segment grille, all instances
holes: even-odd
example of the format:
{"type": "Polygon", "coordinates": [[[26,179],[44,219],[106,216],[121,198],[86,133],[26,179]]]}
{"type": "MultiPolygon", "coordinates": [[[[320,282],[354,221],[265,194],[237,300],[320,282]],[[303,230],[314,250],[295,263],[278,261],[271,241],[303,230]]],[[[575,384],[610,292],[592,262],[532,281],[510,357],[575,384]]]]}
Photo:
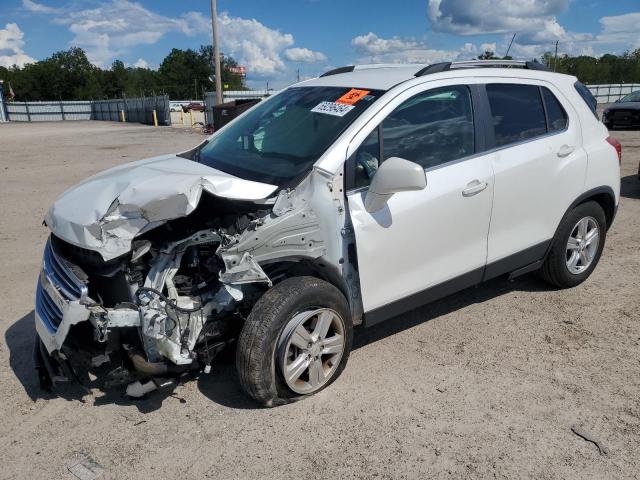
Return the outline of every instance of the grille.
{"type": "Polygon", "coordinates": [[[74,272],[66,260],[56,254],[50,240],[48,240],[44,252],[42,270],[36,293],[36,309],[39,316],[51,331],[55,332],[62,321],[63,313],[60,303],[67,303],[73,300],[77,300],[86,295],[88,286],[74,272]],[[60,293],[58,301],[54,299],[48,291],[48,287],[60,293]]]}
{"type": "Polygon", "coordinates": [[[636,110],[615,110],[612,116],[614,119],[621,120],[640,120],[640,112],[636,110]]]}

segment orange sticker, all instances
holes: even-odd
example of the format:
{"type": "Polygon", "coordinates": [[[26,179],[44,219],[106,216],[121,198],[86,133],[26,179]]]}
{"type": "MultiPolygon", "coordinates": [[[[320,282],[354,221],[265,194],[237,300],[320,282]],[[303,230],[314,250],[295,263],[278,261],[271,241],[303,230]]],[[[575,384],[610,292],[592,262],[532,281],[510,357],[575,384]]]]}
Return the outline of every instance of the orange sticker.
{"type": "Polygon", "coordinates": [[[346,104],[348,105],[352,105],[356,103],[364,97],[370,93],[370,91],[356,89],[352,89],[337,100],[336,99],[336,103],[346,104]]]}

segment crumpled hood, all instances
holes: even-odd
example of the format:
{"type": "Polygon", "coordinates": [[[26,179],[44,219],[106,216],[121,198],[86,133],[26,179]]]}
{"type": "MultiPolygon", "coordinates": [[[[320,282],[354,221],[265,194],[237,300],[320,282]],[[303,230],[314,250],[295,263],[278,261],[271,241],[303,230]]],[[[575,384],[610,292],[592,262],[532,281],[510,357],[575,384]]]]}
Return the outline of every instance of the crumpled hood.
{"type": "Polygon", "coordinates": [[[115,167],[95,175],[63,193],[52,205],[45,218],[46,224],[55,235],[72,244],[99,252],[106,261],[131,251],[131,241],[138,235],[162,224],[169,220],[189,215],[197,207],[203,190],[220,197],[242,200],[256,200],[266,198],[276,190],[277,186],[240,179],[202,164],[173,155],[166,155],[115,167]]]}

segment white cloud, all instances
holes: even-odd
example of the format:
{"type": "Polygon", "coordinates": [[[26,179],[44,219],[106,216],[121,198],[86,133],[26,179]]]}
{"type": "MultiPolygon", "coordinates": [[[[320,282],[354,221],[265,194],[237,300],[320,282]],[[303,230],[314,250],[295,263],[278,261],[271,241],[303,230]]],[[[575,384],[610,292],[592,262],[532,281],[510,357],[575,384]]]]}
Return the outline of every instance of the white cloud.
{"type": "Polygon", "coordinates": [[[410,40],[403,40],[397,37],[386,39],[379,37],[371,31],[368,34],[355,37],[351,42],[354,47],[361,52],[373,56],[386,54],[414,49],[418,46],[417,42],[410,40]]]}
{"type": "Polygon", "coordinates": [[[42,4],[36,2],[31,0],[22,0],[23,7],[32,12],[39,13],[50,13],[48,14],[61,13],[62,9],[52,7],[42,4]]]}
{"type": "Polygon", "coordinates": [[[285,51],[284,55],[286,59],[293,62],[310,63],[324,62],[328,59],[325,54],[321,52],[313,51],[309,49],[305,48],[299,48],[290,48],[285,51]]]}
{"type": "Polygon", "coordinates": [[[444,50],[431,48],[424,42],[396,37],[385,39],[370,31],[368,34],[355,37],[351,40],[352,45],[360,55],[356,63],[424,63],[429,64],[471,58],[477,54],[478,48],[471,43],[465,43],[459,50],[444,50]]]}
{"type": "Polygon", "coordinates": [[[24,34],[16,23],[7,23],[4,29],[0,29],[0,66],[9,67],[16,65],[20,67],[24,66],[25,64],[35,62],[35,60],[23,52],[24,42],[24,34]]]}
{"type": "Polygon", "coordinates": [[[533,32],[540,31],[548,21],[555,21],[555,17],[566,10],[571,0],[475,0],[471,2],[467,0],[429,0],[428,7],[428,16],[435,30],[465,35],[525,32],[533,32]]]}
{"type": "MultiPolygon", "coordinates": [[[[472,2],[465,0],[428,0],[428,17],[435,30],[461,35],[504,34],[505,36],[498,48],[498,55],[506,49],[514,32],[517,36],[510,53],[513,57],[534,58],[554,49],[556,40],[559,42],[561,53],[593,55],[600,55],[607,52],[620,53],[627,48],[640,48],[640,11],[623,15],[604,17],[600,19],[602,27],[600,32],[596,34],[567,31],[559,22],[557,17],[568,9],[571,0],[476,0],[472,2]]],[[[573,8],[579,8],[576,1],[573,8]]]]}
{"type": "Polygon", "coordinates": [[[491,43],[483,43],[480,47],[480,51],[482,52],[489,51],[496,52],[496,50],[497,46],[495,42],[491,43]]]}
{"type": "MultiPolygon", "coordinates": [[[[94,8],[76,9],[68,8],[55,10],[54,23],[66,26],[73,35],[70,45],[84,48],[90,61],[99,66],[107,65],[117,57],[131,52],[136,46],[154,44],[170,32],[178,32],[185,35],[206,38],[205,42],[210,42],[211,32],[211,22],[209,17],[200,12],[191,11],[174,18],[158,14],[131,0],[109,0],[98,2],[94,8]]],[[[218,16],[219,35],[223,52],[234,57],[240,64],[246,66],[250,74],[260,77],[279,75],[287,70],[285,59],[298,62],[311,63],[327,61],[323,53],[303,48],[294,48],[294,35],[270,28],[257,20],[234,17],[224,12],[218,16]]],[[[49,7],[30,0],[23,0],[24,7],[35,13],[54,13],[49,7]]]]}
{"type": "Polygon", "coordinates": [[[602,17],[600,20],[602,27],[601,33],[596,36],[596,42],[601,43],[629,43],[631,47],[640,48],[640,30],[637,25],[640,25],[640,12],[634,12],[622,15],[602,17]]]}
{"type": "Polygon", "coordinates": [[[219,24],[221,45],[225,53],[234,56],[239,63],[245,66],[251,73],[263,76],[272,75],[287,69],[281,56],[285,50],[295,44],[293,35],[269,28],[255,19],[246,19],[230,16],[224,12],[219,18],[219,24]]]}
{"type": "Polygon", "coordinates": [[[149,67],[149,65],[147,61],[141,58],[139,58],[133,65],[133,67],[138,68],[148,69],[149,67]]]}
{"type": "Polygon", "coordinates": [[[119,55],[126,53],[130,48],[138,45],[153,44],[162,38],[167,33],[177,31],[189,36],[202,32],[205,27],[201,24],[192,20],[202,15],[196,12],[190,12],[178,18],[171,18],[157,14],[147,9],[140,4],[126,0],[113,0],[109,2],[104,2],[95,8],[81,10],[69,11],[63,16],[58,17],[53,21],[58,24],[66,25],[74,35],[71,44],[85,49],[90,60],[97,65],[102,66],[119,55]]]}

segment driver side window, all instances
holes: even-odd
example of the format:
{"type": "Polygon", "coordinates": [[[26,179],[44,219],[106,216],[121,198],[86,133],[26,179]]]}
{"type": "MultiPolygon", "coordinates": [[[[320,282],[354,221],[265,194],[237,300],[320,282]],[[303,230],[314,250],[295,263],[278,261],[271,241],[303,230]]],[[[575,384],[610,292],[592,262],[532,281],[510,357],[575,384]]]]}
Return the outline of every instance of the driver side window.
{"type": "Polygon", "coordinates": [[[383,160],[393,157],[399,157],[416,163],[427,169],[474,154],[475,144],[471,92],[467,86],[450,86],[422,92],[404,102],[391,113],[364,141],[354,155],[353,164],[355,168],[355,188],[367,187],[383,160]]]}

